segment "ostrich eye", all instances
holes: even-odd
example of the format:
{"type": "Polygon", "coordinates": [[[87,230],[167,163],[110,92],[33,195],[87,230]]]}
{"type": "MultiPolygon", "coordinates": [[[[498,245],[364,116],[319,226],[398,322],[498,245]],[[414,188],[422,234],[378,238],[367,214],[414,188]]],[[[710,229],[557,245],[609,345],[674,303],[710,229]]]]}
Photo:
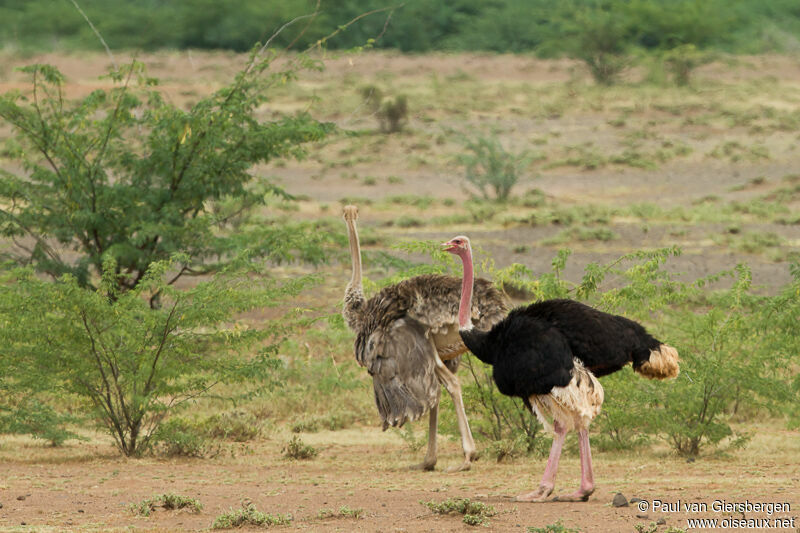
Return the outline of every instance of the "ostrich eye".
{"type": "Polygon", "coordinates": [[[374,348],[374,341],[372,340],[370,340],[368,344],[368,348],[371,352],[374,348]]]}

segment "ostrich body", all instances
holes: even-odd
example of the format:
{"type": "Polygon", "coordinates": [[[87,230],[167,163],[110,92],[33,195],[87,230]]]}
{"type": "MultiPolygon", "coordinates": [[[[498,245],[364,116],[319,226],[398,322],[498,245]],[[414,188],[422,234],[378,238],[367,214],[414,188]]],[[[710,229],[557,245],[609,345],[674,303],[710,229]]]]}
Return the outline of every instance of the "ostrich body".
{"type": "MultiPolygon", "coordinates": [[[[465,460],[456,470],[467,470],[478,455],[464,409],[460,384],[454,373],[458,366],[460,355],[468,351],[459,334],[459,305],[462,282],[456,277],[440,275],[421,275],[385,288],[368,300],[364,296],[361,281],[361,257],[356,222],[358,215],[356,206],[345,206],[344,218],[347,225],[352,261],[352,277],[346,288],[342,314],[349,328],[356,333],[355,353],[358,363],[366,368],[372,377],[376,405],[383,422],[383,429],[402,426],[406,421],[415,420],[429,410],[430,416],[427,454],[420,468],[432,471],[437,461],[436,437],[438,428],[439,384],[443,385],[451,396],[455,407],[465,460]]],[[[465,312],[478,327],[487,329],[502,319],[507,311],[506,299],[488,280],[479,279],[474,282],[474,304],[465,312]]]]}
{"type": "MultiPolygon", "coordinates": [[[[493,378],[502,394],[521,397],[547,429],[552,430],[555,435],[547,465],[540,485],[536,490],[516,497],[520,501],[544,501],[553,491],[558,464],[566,433],[571,430],[578,430],[581,467],[581,480],[579,490],[565,497],[557,497],[561,501],[586,501],[594,489],[588,426],[600,411],[604,398],[604,391],[596,376],[611,374],[631,362],[635,371],[647,377],[661,379],[678,376],[678,351],[655,339],[639,324],[626,318],[602,312],[575,301],[558,299],[540,302],[512,310],[507,317],[487,331],[476,330],[467,319],[460,322],[460,335],[471,352],[482,361],[493,366],[493,378]]],[[[460,256],[464,266],[462,308],[469,309],[471,299],[472,261],[469,239],[461,235],[444,244],[449,252],[460,256]]]]}

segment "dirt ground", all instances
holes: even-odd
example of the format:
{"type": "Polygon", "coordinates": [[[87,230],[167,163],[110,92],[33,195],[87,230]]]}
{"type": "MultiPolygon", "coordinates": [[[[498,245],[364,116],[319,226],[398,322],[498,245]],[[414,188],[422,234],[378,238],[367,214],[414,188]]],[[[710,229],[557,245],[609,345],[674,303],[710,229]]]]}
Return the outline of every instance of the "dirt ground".
{"type": "MultiPolygon", "coordinates": [[[[781,420],[746,428],[754,437],[747,449],[702,457],[692,463],[656,446],[644,452],[594,452],[597,489],[587,503],[516,504],[511,497],[536,487],[545,459],[520,459],[498,464],[482,459],[467,473],[409,471],[406,466],[420,460],[423,452],[410,452],[397,434],[371,426],[301,435],[321,452],[311,461],[287,461],[280,452],[290,434],[279,431],[243,445],[227,444],[216,458],[172,460],[122,459],[101,435],[54,450],[24,438],[0,436],[0,529],[6,531],[208,530],[217,515],[248,501],[264,512],[292,514],[293,524],[274,528],[317,531],[473,531],[460,517],[435,515],[419,502],[465,496],[492,505],[497,512],[480,531],[524,531],[558,523],[585,532],[628,532],[664,517],[659,533],[673,527],[693,531],[727,531],[689,527],[688,518],[742,518],[742,513],[712,510],[713,501],[787,504],[789,508],[769,517],[795,519],[784,531],[800,531],[800,432],[786,430],[781,420]],[[134,516],[126,506],[165,491],[199,499],[205,508],[199,513],[157,510],[149,517],[134,516]],[[652,503],[707,504],[708,511],[639,511],[636,505],[617,508],[610,503],[617,492],[652,503]],[[364,510],[360,518],[320,518],[321,510],[345,507],[364,510]]],[[[339,216],[340,204],[356,196],[374,203],[361,205],[361,226],[373,228],[386,238],[439,239],[466,232],[502,266],[519,261],[539,272],[548,271],[557,246],[540,244],[562,228],[504,223],[501,217],[480,221],[401,228],[386,223],[406,213],[427,220],[453,212],[468,197],[451,157],[459,147],[446,128],[461,130],[500,128],[502,140],[519,145],[545,138],[554,152],[587,142],[600,151],[619,149],[620,126],[608,124],[623,115],[630,126],[693,145],[693,153],[646,169],[610,165],[592,169],[564,166],[538,169],[519,184],[519,192],[535,188],[566,207],[591,203],[612,208],[647,201],[666,207],[691,206],[704,197],[715,196],[719,206],[767,193],[800,168],[796,130],[727,129],[713,118],[701,126],[681,126],[685,109],[658,111],[630,98],[661,98],[634,88],[607,98],[594,92],[581,67],[572,61],[543,61],[523,56],[465,55],[406,56],[378,53],[327,57],[325,72],[302,74],[299,87],[305,96],[322,96],[312,114],[351,130],[377,127],[356,96],[358,85],[375,80],[402,88],[413,96],[409,133],[381,140],[383,148],[340,138],[316,149],[306,161],[272,164],[260,169],[303,198],[297,217],[339,216]],[[767,144],[771,157],[734,161],[707,155],[722,141],[748,141],[767,144]],[[464,99],[448,108],[448,95],[432,96],[437,83],[449,81],[492,100],[472,109],[464,99]],[[559,110],[542,114],[537,100],[576,82],[575,96],[567,92],[559,110]],[[381,203],[398,195],[430,196],[437,201],[431,208],[381,203]]],[[[670,261],[669,267],[691,279],[729,268],[744,259],[754,270],[754,282],[773,290],[790,279],[786,261],[761,253],[747,253],[721,245],[714,237],[730,231],[728,222],[651,223],[617,217],[608,225],[619,235],[614,241],[568,243],[574,251],[565,276],[578,280],[586,262],[610,260],[634,249],[680,244],[685,254],[670,261]]],[[[724,105],[771,106],[797,111],[800,100],[800,61],[791,57],[754,57],[704,66],[697,75],[711,89],[698,90],[698,98],[714,98],[724,105]],[[746,98],[724,84],[748,86],[746,98]]],[[[167,53],[140,56],[171,97],[187,104],[228,80],[244,59],[233,54],[167,53]]],[[[109,83],[96,80],[110,62],[104,55],[76,54],[33,57],[0,56],[0,92],[25,88],[25,76],[13,68],[36,61],[58,64],[68,76],[67,95],[78,96],[109,83]]],[[[744,220],[737,232],[774,233],[784,240],[776,252],[800,251],[800,225],[744,220]]],[[[579,464],[575,453],[563,457],[556,492],[571,491],[579,480],[579,464]]],[[[345,266],[334,266],[325,292],[334,311],[348,275],[345,266]]],[[[441,437],[439,468],[459,463],[458,443],[441,437]]],[[[308,103],[278,97],[261,112],[304,110],[308,103]]],[[[747,510],[743,518],[765,517],[747,510]]],[[[796,198],[788,208],[800,209],[796,198]]]]}
{"type": "MultiPolygon", "coordinates": [[[[304,441],[320,448],[320,456],[310,461],[289,461],[280,454],[281,436],[274,436],[243,448],[232,448],[223,458],[187,460],[120,460],[109,446],[80,443],[56,450],[5,440],[0,451],[4,474],[0,484],[0,527],[4,530],[62,531],[67,530],[120,530],[167,531],[208,529],[217,515],[251,501],[260,511],[293,515],[293,524],[274,528],[319,531],[384,531],[389,532],[468,531],[476,529],[463,523],[460,516],[436,515],[420,503],[426,501],[440,502],[448,498],[470,498],[491,505],[498,514],[489,518],[485,528],[492,531],[524,531],[557,523],[586,532],[634,531],[636,525],[648,526],[664,517],[666,526],[693,531],[731,530],[722,527],[715,529],[687,528],[687,518],[742,518],[742,513],[713,511],[714,501],[788,504],[790,511],[774,513],[770,518],[795,518],[795,527],[778,530],[796,532],[800,513],[800,433],[759,426],[749,448],[727,457],[705,457],[693,463],[658,450],[643,454],[594,453],[597,489],[587,503],[516,503],[512,496],[534,488],[544,468],[544,459],[522,459],[500,464],[480,459],[469,472],[447,473],[441,470],[460,461],[458,443],[442,438],[439,470],[432,472],[409,471],[406,466],[420,459],[422,452],[411,453],[395,434],[370,427],[302,435],[304,441]],[[127,505],[166,491],[198,499],[205,506],[200,513],[156,510],[148,517],[137,517],[127,510],[127,505]],[[707,512],[639,511],[638,504],[617,508],[610,504],[617,491],[627,497],[673,504],[708,504],[707,512]],[[320,511],[345,507],[364,510],[360,518],[319,518],[320,511]],[[15,452],[9,461],[10,447],[24,445],[23,453],[15,452]]],[[[562,459],[556,492],[569,493],[578,483],[580,466],[576,455],[567,453],[562,459]]],[[[744,512],[746,518],[766,517],[765,513],[744,512]]]]}

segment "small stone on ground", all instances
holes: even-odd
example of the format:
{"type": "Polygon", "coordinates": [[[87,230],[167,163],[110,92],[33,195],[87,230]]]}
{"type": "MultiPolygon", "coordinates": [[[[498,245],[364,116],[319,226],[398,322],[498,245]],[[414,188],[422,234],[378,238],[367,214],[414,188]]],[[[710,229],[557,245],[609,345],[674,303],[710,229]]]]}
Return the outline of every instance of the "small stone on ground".
{"type": "Polygon", "coordinates": [[[629,505],[628,501],[622,493],[617,493],[614,497],[612,501],[612,505],[615,507],[624,507],[629,505]]]}

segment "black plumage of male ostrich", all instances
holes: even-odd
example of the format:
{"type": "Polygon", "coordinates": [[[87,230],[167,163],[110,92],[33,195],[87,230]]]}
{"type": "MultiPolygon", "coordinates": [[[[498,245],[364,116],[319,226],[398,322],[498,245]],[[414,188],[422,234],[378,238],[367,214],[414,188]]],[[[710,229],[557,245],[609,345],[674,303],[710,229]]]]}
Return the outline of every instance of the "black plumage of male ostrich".
{"type": "Polygon", "coordinates": [[[557,497],[558,501],[587,501],[594,489],[588,426],[601,409],[605,392],[596,377],[611,374],[631,362],[635,371],[649,378],[663,379],[677,376],[679,372],[677,351],[652,337],[640,324],[623,317],[602,312],[575,301],[560,299],[539,302],[512,310],[507,317],[487,331],[475,330],[465,312],[471,307],[473,270],[470,240],[460,235],[443,244],[446,250],[460,257],[464,265],[459,334],[469,350],[482,361],[493,366],[493,378],[500,392],[507,395],[520,397],[543,424],[555,434],[550,454],[542,481],[536,490],[517,496],[517,501],[545,501],[553,491],[558,464],[566,433],[571,430],[578,430],[581,467],[580,489],[570,495],[557,497]]]}
{"type": "MultiPolygon", "coordinates": [[[[432,471],[437,461],[437,437],[440,384],[444,386],[453,400],[465,458],[461,465],[451,470],[468,470],[478,454],[465,412],[459,380],[454,374],[462,354],[468,352],[458,332],[461,282],[457,277],[439,275],[424,275],[411,278],[383,289],[369,299],[365,298],[362,287],[360,247],[356,224],[358,213],[356,206],[345,206],[343,216],[347,225],[352,263],[352,277],[346,288],[342,314],[349,328],[356,333],[355,354],[357,362],[366,368],[372,377],[376,405],[383,421],[383,428],[402,426],[408,420],[414,421],[429,410],[429,433],[427,454],[419,468],[432,471]]],[[[479,279],[474,282],[474,305],[466,312],[478,327],[488,329],[504,317],[508,309],[505,296],[487,280],[479,279]]]]}

